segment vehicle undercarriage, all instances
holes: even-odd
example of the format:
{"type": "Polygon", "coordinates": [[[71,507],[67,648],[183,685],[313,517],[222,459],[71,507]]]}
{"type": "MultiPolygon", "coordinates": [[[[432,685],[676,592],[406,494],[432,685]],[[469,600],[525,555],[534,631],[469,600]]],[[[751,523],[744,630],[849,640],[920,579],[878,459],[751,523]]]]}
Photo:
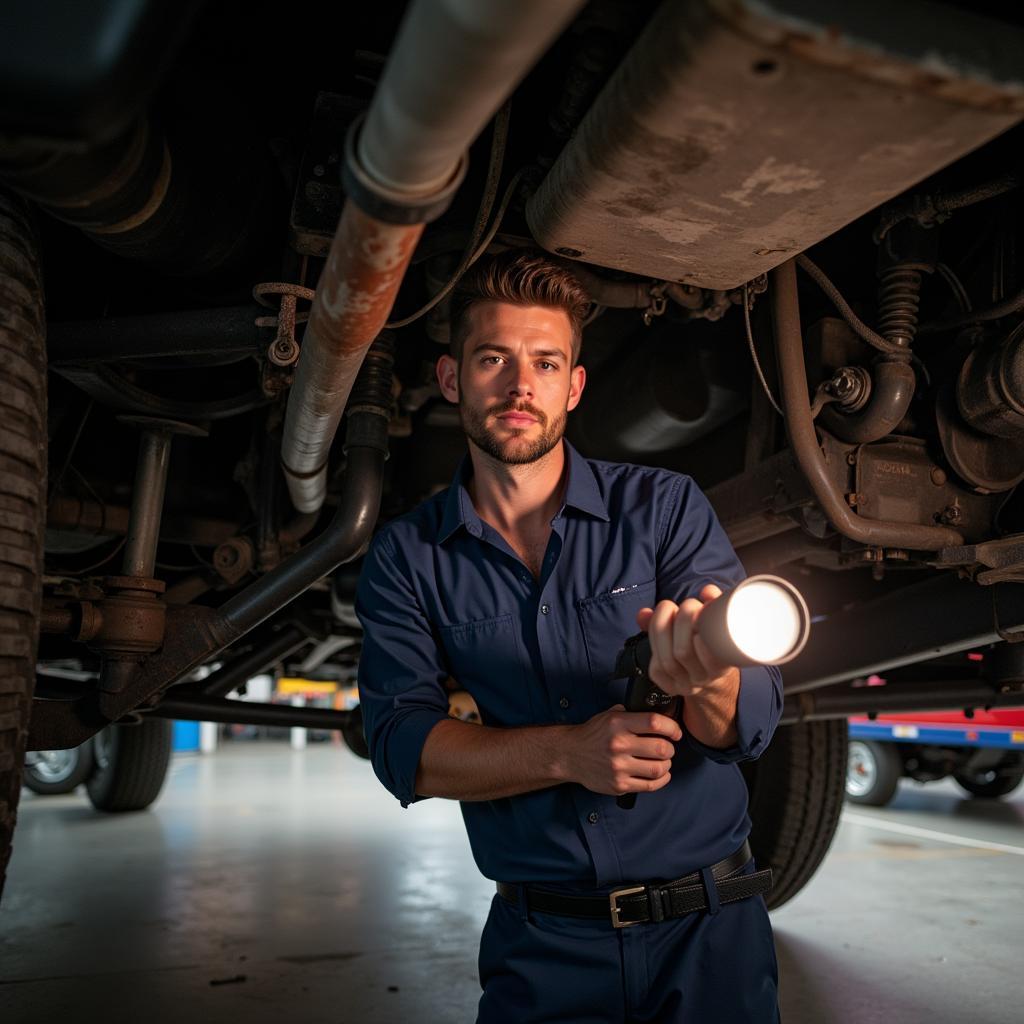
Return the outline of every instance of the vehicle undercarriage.
{"type": "Polygon", "coordinates": [[[0,479],[0,827],[6,859],[25,749],[74,748],[111,724],[168,718],[339,727],[355,749],[363,742],[357,713],[242,703],[227,696],[275,665],[351,678],[361,635],[352,607],[359,560],[375,529],[448,483],[465,445],[456,409],[441,398],[432,368],[448,342],[448,295],[476,256],[507,247],[541,247],[575,269],[594,302],[582,344],[589,385],[567,435],[586,456],[652,464],[691,474],[706,491],[748,572],[773,571],[800,586],[816,619],[807,651],[785,671],[785,729],[748,773],[755,854],[777,868],[774,906],[796,894],[822,860],[838,821],[846,765],[845,715],[884,711],[984,707],[1021,702],[1024,624],[1024,279],[1021,244],[1024,27],[955,3],[811,5],[798,2],[384,3],[360,14],[257,6],[109,2],[90,5],[66,33],[17,14],[0,66],[0,479]]]}

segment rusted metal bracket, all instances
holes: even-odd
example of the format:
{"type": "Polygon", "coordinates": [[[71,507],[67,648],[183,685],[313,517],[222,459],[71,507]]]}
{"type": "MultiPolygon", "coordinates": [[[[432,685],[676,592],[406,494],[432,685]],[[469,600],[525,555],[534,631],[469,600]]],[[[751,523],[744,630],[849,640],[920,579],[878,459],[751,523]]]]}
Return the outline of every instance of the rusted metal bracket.
{"type": "Polygon", "coordinates": [[[276,316],[257,316],[255,323],[257,327],[276,327],[276,336],[265,351],[266,362],[260,385],[267,396],[275,396],[290,386],[292,379],[291,368],[297,363],[300,353],[300,346],[296,337],[296,326],[307,321],[309,317],[309,311],[298,312],[297,307],[298,300],[313,302],[315,291],[298,284],[283,282],[264,282],[256,285],[253,290],[254,297],[260,304],[277,311],[276,316]]]}
{"type": "Polygon", "coordinates": [[[163,648],[140,665],[124,688],[116,692],[95,690],[73,700],[37,700],[33,702],[27,749],[65,749],[79,745],[108,725],[138,708],[152,706],[162,690],[209,658],[211,651],[220,650],[238,636],[238,631],[231,629],[217,610],[200,606],[180,606],[167,608],[167,627],[163,648]]]}

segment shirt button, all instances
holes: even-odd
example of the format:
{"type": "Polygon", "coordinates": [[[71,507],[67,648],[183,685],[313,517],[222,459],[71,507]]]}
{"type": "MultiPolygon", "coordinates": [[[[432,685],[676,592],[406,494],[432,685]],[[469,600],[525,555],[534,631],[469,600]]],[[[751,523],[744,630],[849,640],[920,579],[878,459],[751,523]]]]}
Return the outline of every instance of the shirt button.
{"type": "Polygon", "coordinates": [[[559,705],[562,709],[566,709],[570,706],[570,702],[568,698],[564,696],[562,696],[559,701],[559,705]]]}
{"type": "Polygon", "coordinates": [[[531,582],[531,578],[530,575],[524,573],[521,577],[522,582],[527,583],[527,584],[531,582]]]}
{"type": "Polygon", "coordinates": [[[543,604],[540,609],[542,614],[546,615],[549,613],[550,609],[549,605],[543,604]]]}
{"type": "Polygon", "coordinates": [[[592,811],[588,816],[588,821],[592,824],[596,824],[599,820],[599,815],[597,811],[592,811]]]}

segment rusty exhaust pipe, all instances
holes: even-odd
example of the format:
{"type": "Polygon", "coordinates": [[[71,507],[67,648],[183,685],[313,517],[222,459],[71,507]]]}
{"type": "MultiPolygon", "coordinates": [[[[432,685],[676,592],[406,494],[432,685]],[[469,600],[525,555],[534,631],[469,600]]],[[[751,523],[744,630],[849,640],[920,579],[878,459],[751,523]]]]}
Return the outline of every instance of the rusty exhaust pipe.
{"type": "Polygon", "coordinates": [[[328,455],[345,405],[366,351],[385,324],[423,227],[445,211],[464,176],[468,146],[584,2],[577,0],[416,0],[407,14],[365,122],[355,124],[347,142],[344,178],[347,200],[316,292],[287,409],[282,446],[282,464],[292,501],[299,512],[315,512],[326,497],[328,455]]]}

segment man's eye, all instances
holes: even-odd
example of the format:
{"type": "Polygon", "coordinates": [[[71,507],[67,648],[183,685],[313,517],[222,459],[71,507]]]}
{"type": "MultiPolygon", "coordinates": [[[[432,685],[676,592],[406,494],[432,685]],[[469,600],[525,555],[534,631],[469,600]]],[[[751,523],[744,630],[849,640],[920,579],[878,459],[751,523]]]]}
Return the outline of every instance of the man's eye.
{"type": "Polygon", "coordinates": [[[494,355],[483,357],[482,362],[487,363],[492,362],[499,362],[502,358],[499,356],[494,355]]]}
{"type": "Polygon", "coordinates": [[[543,369],[557,370],[557,365],[550,362],[544,361],[539,364],[543,369]]]}

